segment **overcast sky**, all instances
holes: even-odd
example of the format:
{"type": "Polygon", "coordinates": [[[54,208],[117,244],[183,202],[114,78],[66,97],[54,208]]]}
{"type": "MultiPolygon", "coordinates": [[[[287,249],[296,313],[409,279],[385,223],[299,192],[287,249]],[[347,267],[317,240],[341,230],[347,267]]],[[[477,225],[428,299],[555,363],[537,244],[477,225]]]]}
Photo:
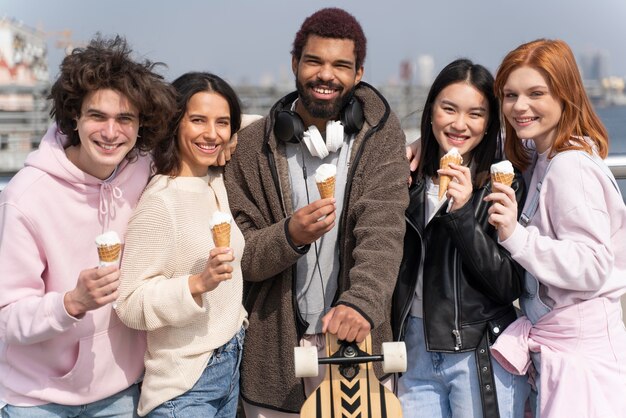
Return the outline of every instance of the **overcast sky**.
{"type": "MultiPolygon", "coordinates": [[[[403,60],[416,61],[419,55],[433,55],[435,73],[456,57],[468,57],[494,71],[506,53],[521,43],[541,37],[560,38],[569,43],[578,60],[583,53],[600,49],[608,54],[611,73],[626,78],[626,0],[473,0],[348,0],[335,2],[295,0],[108,0],[0,0],[0,15],[23,21],[26,25],[52,33],[67,29],[72,30],[75,42],[86,42],[98,31],[106,35],[118,33],[125,36],[136,51],[150,59],[166,62],[170,68],[161,71],[169,81],[186,71],[203,70],[214,72],[234,83],[264,84],[292,79],[289,54],[293,37],[303,20],[317,9],[328,6],[342,7],[357,17],[363,26],[368,40],[364,79],[375,84],[398,80],[400,64],[403,60]]],[[[56,76],[63,51],[54,46],[54,37],[49,38],[49,60],[51,77],[56,76]]]]}

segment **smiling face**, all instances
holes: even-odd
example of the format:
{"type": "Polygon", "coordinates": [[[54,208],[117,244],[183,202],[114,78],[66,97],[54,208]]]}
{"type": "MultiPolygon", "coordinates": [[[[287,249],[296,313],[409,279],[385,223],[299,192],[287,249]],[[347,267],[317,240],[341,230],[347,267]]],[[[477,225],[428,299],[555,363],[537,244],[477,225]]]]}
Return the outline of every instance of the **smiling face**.
{"type": "Polygon", "coordinates": [[[480,91],[465,82],[458,82],[447,86],[440,92],[433,103],[432,116],[432,127],[433,133],[439,145],[440,157],[455,146],[463,157],[463,161],[470,162],[471,152],[482,140],[488,125],[489,104],[486,98],[480,91]]]}
{"type": "Polygon", "coordinates": [[[511,72],[503,88],[502,110],[507,120],[511,125],[520,139],[531,139],[535,142],[537,151],[542,153],[548,150],[556,140],[557,127],[562,115],[562,105],[559,99],[553,96],[545,79],[541,73],[533,68],[527,67],[520,67],[511,72]]]}
{"type": "Polygon", "coordinates": [[[84,97],[81,108],[81,114],[76,120],[77,129],[80,140],[80,145],[69,147],[66,152],[71,161],[81,170],[98,178],[105,179],[111,175],[115,169],[136,144],[139,125],[139,113],[135,106],[124,96],[116,91],[108,89],[92,91],[84,97]]]}
{"type": "Polygon", "coordinates": [[[300,99],[296,109],[305,122],[305,126],[316,125],[321,131],[325,131],[325,121],[332,119],[336,119],[342,109],[350,98],[350,94],[357,83],[361,80],[363,73],[363,68],[356,69],[356,58],[354,48],[354,41],[347,39],[324,38],[316,35],[310,35],[303,49],[300,59],[292,58],[292,69],[296,77],[296,84],[300,99]]]}
{"type": "Polygon", "coordinates": [[[207,174],[208,167],[215,163],[222,147],[228,143],[231,137],[231,118],[229,105],[225,98],[218,94],[210,92],[201,92],[193,95],[187,104],[186,110],[179,125],[177,137],[181,160],[179,176],[195,176],[200,177],[207,174]]]}

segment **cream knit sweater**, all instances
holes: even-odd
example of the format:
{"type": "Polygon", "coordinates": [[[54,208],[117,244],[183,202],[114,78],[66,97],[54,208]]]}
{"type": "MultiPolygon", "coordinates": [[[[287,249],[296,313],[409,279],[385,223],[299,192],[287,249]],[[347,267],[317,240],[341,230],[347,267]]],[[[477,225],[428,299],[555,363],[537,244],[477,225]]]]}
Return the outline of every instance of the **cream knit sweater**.
{"type": "Polygon", "coordinates": [[[240,262],[244,247],[244,238],[234,221],[231,226],[231,245],[235,256],[233,278],[202,296],[202,308],[194,301],[188,286],[189,275],[200,273],[205,267],[210,250],[214,247],[209,221],[214,210],[230,213],[220,168],[213,170],[208,177],[172,177],[156,175],[147,186],[129,223],[123,256],[120,292],[116,310],[121,320],[129,327],[147,331],[148,346],[145,357],[145,375],[138,410],[139,415],[143,416],[162,403],[186,392],[196,383],[204,370],[214,350],[229,341],[247,321],[245,310],[242,305],[242,280],[240,262]]]}

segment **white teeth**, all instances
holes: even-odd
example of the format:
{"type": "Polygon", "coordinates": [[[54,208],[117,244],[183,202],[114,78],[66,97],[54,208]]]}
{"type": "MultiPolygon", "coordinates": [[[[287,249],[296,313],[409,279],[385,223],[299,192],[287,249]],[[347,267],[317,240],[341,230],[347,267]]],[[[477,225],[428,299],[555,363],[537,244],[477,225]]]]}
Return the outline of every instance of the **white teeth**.
{"type": "Polygon", "coordinates": [[[216,146],[214,143],[213,145],[207,144],[203,144],[197,143],[196,145],[200,148],[204,150],[212,150],[216,148],[216,146]]]}
{"type": "Polygon", "coordinates": [[[106,150],[112,150],[116,148],[118,146],[114,144],[110,144],[100,143],[101,148],[105,149],[106,150]]]}
{"type": "Polygon", "coordinates": [[[519,123],[526,123],[531,121],[535,119],[531,117],[527,117],[529,118],[516,118],[516,121],[519,123]]]}
{"type": "Polygon", "coordinates": [[[329,94],[333,93],[333,90],[330,89],[318,88],[313,89],[318,93],[323,94],[329,94]]]}

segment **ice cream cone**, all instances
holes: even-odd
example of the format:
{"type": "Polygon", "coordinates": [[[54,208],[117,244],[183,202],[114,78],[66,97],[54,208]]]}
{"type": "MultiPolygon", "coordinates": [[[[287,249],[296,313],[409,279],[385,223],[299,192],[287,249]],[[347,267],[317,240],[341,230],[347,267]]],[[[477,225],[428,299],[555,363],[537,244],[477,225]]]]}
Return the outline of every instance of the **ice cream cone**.
{"type": "MultiPolygon", "coordinates": [[[[440,169],[448,168],[451,163],[459,165],[462,163],[462,157],[458,154],[445,154],[440,160],[440,169]]],[[[445,175],[439,175],[439,199],[442,199],[446,193],[449,184],[452,179],[452,177],[445,175]]]]}
{"type": "Polygon", "coordinates": [[[97,249],[100,262],[109,263],[115,262],[119,260],[121,251],[121,244],[115,244],[111,245],[105,245],[97,246],[97,249]]]}
{"type": "Polygon", "coordinates": [[[495,172],[497,173],[491,173],[491,177],[492,183],[498,182],[510,187],[512,184],[514,177],[514,173],[495,172]]]}
{"type": "Polygon", "coordinates": [[[328,178],[324,181],[316,183],[318,188],[321,199],[334,197],[336,179],[333,175],[333,177],[328,178]]]}
{"type": "Polygon", "coordinates": [[[118,235],[115,231],[108,231],[96,237],[95,241],[99,258],[99,266],[102,267],[112,265],[118,266],[120,260],[122,245],[121,241],[118,235]]]}
{"type": "Polygon", "coordinates": [[[513,166],[509,160],[503,160],[496,163],[492,164],[490,168],[491,178],[492,184],[496,182],[503,184],[507,186],[511,186],[514,178],[514,170],[513,166]]]}
{"type": "Polygon", "coordinates": [[[224,222],[213,226],[211,230],[212,230],[213,237],[214,243],[216,247],[230,247],[230,237],[231,227],[230,223],[224,222]]]}

